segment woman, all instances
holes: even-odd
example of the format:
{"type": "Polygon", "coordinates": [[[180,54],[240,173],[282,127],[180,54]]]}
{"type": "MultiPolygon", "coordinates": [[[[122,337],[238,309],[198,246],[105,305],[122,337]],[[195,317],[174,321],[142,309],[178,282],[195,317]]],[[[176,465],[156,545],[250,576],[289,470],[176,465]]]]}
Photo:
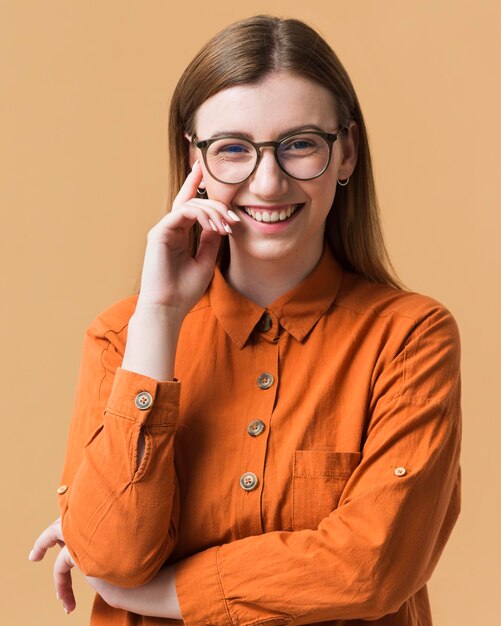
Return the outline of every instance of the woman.
{"type": "Polygon", "coordinates": [[[390,269],[380,231],[366,132],[358,101],[346,72],[328,45],[302,22],[259,16],[231,25],[207,44],[184,72],[172,100],[170,123],[172,210],[149,232],[139,295],[122,300],[100,315],[88,329],[59,497],[62,516],[37,539],[31,558],[40,561],[49,546],[62,545],[54,570],[56,590],[68,612],[75,607],[69,570],[76,564],[96,590],[92,625],[185,623],[190,624],[365,624],[412,626],[432,624],[426,586],[459,513],[460,468],[459,338],[451,313],[433,299],[404,291],[390,269]]]}

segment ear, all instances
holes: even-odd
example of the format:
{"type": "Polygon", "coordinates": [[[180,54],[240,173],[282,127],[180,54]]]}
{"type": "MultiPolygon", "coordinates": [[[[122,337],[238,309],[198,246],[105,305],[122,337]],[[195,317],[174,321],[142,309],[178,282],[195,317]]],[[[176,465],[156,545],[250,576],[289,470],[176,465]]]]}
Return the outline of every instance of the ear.
{"type": "Polygon", "coordinates": [[[191,169],[197,157],[196,153],[197,149],[196,148],[193,144],[192,141],[192,137],[186,133],[185,132],[184,137],[187,143],[188,152],[189,164],[191,169]]]}
{"type": "Polygon", "coordinates": [[[349,124],[347,132],[342,135],[341,141],[343,153],[343,157],[341,162],[340,167],[348,176],[352,175],[357,162],[359,139],[359,130],[356,122],[352,120],[349,124]]]}

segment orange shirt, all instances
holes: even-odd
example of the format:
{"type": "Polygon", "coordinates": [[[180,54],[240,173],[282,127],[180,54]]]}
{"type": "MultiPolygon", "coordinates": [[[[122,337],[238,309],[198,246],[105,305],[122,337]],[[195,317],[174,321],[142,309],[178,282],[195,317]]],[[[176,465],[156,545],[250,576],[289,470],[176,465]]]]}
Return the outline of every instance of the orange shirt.
{"type": "MultiPolygon", "coordinates": [[[[318,265],[302,283],[264,309],[231,289],[217,269],[207,292],[187,316],[181,330],[175,369],[177,381],[161,382],[120,368],[130,319],[138,296],[126,298],[101,314],[87,330],[62,482],[68,487],[60,496],[64,535],[74,559],[83,572],[123,586],[138,586],[152,578],[164,562],[177,563],[176,584],[184,624],[225,626],[310,624],[394,626],[428,626],[432,624],[426,586],[457,518],[460,504],[460,410],[459,337],[454,319],[443,306],[430,298],[374,284],[342,270],[327,247],[318,265]],[[143,427],[147,448],[139,469],[136,462],[138,432],[143,427]]],[[[91,622],[93,626],[181,624],[174,620],[146,618],[109,607],[97,596],[91,622]]]]}

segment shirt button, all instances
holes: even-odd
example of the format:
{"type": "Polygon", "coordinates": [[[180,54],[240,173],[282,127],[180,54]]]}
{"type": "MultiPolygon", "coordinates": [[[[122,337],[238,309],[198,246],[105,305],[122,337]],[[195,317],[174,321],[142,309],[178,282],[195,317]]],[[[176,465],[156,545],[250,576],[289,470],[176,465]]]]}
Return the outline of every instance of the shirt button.
{"type": "Polygon", "coordinates": [[[397,467],[394,471],[394,473],[395,475],[400,477],[406,475],[407,471],[406,468],[402,467],[397,467]]]}
{"type": "Polygon", "coordinates": [[[259,436],[264,430],[265,428],[265,424],[260,420],[255,420],[250,423],[247,428],[247,432],[252,436],[255,437],[259,436]]]}
{"type": "Polygon", "coordinates": [[[257,384],[259,388],[264,390],[269,388],[273,385],[274,381],[274,378],[272,374],[268,373],[262,373],[257,379],[257,384]]]}
{"type": "Polygon", "coordinates": [[[68,490],[68,486],[66,485],[62,485],[57,488],[57,494],[62,495],[68,490]]]}
{"type": "Polygon", "coordinates": [[[273,323],[270,315],[266,311],[262,316],[258,324],[258,328],[260,332],[266,332],[270,330],[272,326],[273,323]]]}
{"type": "Polygon", "coordinates": [[[135,404],[137,408],[141,410],[145,410],[151,407],[153,403],[153,398],[149,392],[144,391],[139,393],[138,393],[135,399],[135,404]]]}
{"type": "Polygon", "coordinates": [[[247,472],[241,476],[240,481],[240,486],[246,491],[251,491],[256,488],[258,484],[258,480],[255,474],[251,472],[247,472]]]}

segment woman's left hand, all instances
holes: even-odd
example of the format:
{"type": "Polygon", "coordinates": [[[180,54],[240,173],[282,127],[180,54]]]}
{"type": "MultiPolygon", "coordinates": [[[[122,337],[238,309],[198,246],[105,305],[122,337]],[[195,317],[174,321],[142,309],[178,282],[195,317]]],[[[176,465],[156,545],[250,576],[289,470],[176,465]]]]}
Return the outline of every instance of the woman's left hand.
{"type": "MultiPolygon", "coordinates": [[[[136,588],[123,588],[93,577],[87,576],[86,580],[109,606],[148,616],[182,619],[177,597],[175,583],[175,570],[173,565],[163,568],[149,583],[136,588]]],[[[53,571],[56,594],[57,598],[63,602],[64,609],[68,614],[76,608],[76,602],[72,587],[71,571],[75,564],[67,548],[62,534],[60,517],[39,535],[29,556],[30,561],[41,561],[49,548],[59,545],[61,550],[55,561],[53,571]]]]}
{"type": "Polygon", "coordinates": [[[64,609],[68,614],[76,608],[76,602],[72,586],[71,569],[76,566],[66,546],[62,533],[61,524],[61,519],[59,518],[42,532],[35,542],[28,558],[32,561],[41,561],[49,548],[59,545],[61,549],[55,561],[53,570],[54,582],[56,593],[56,597],[63,602],[64,609]]]}

